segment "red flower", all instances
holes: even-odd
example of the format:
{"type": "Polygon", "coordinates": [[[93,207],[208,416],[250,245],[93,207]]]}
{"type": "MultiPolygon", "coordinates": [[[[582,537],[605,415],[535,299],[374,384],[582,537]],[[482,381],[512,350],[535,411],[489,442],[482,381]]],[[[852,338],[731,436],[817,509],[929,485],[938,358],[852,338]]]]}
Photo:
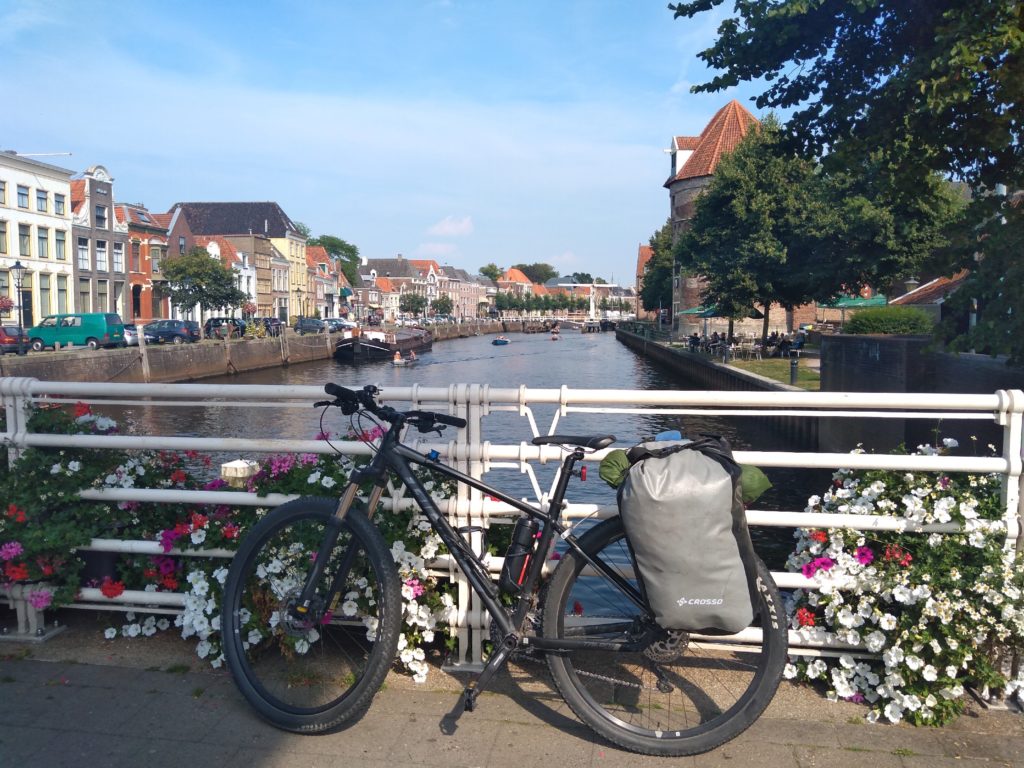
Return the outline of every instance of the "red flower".
{"type": "Polygon", "coordinates": [[[226,539],[235,539],[238,537],[240,529],[239,526],[233,523],[229,523],[224,526],[223,530],[223,534],[226,539]]]}
{"type": "Polygon", "coordinates": [[[895,562],[902,566],[906,567],[910,565],[913,559],[911,554],[897,545],[890,544],[886,546],[883,557],[884,561],[895,562]]]}
{"type": "Polygon", "coordinates": [[[158,571],[153,568],[148,568],[143,570],[143,574],[144,578],[149,579],[153,579],[158,575],[158,571]]]}
{"type": "Polygon", "coordinates": [[[161,585],[167,589],[174,591],[178,589],[179,583],[177,579],[170,575],[165,575],[161,581],[161,585]]]}
{"type": "Polygon", "coordinates": [[[810,533],[810,537],[814,542],[824,543],[828,541],[828,536],[826,532],[822,530],[816,530],[810,533]]]}
{"type": "Polygon", "coordinates": [[[75,418],[79,418],[84,416],[91,415],[91,409],[89,405],[85,403],[81,402],[76,402],[74,410],[74,414],[75,418]]]}
{"type": "Polygon", "coordinates": [[[176,484],[180,484],[184,483],[187,479],[187,474],[183,470],[179,469],[173,472],[170,477],[171,482],[176,484]]]}
{"type": "Polygon", "coordinates": [[[5,565],[4,571],[7,578],[11,581],[21,581],[29,579],[28,567],[23,563],[15,563],[9,560],[5,565]]]}
{"type": "Polygon", "coordinates": [[[106,597],[112,599],[121,595],[125,590],[125,586],[123,582],[119,581],[114,581],[108,576],[103,578],[104,579],[100,587],[102,594],[106,597]]]}
{"type": "Polygon", "coordinates": [[[192,513],[191,518],[192,529],[194,530],[207,527],[208,517],[199,513],[192,513]]]}
{"type": "Polygon", "coordinates": [[[800,627],[811,626],[815,626],[815,617],[812,611],[805,607],[802,607],[795,613],[800,627]]]}
{"type": "Polygon", "coordinates": [[[14,503],[10,503],[5,514],[7,517],[12,518],[14,522],[23,523],[27,521],[27,517],[24,510],[17,507],[14,503]]]}

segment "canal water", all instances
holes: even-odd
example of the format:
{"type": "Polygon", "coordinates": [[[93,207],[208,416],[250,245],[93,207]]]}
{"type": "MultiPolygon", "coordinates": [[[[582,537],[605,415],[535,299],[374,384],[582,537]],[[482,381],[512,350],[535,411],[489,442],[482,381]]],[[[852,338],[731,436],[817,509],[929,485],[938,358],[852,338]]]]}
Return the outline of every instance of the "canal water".
{"type": "MultiPolygon", "coordinates": [[[[356,365],[325,360],[207,380],[202,383],[297,385],[321,385],[330,381],[355,389],[369,383],[385,386],[447,386],[454,383],[487,384],[498,387],[558,388],[564,384],[571,388],[632,389],[687,389],[688,383],[616,341],[614,334],[565,331],[558,342],[546,334],[513,334],[507,346],[493,346],[489,335],[439,342],[412,367],[397,367],[386,361],[356,365]]],[[[208,436],[311,438],[320,431],[320,412],[314,409],[188,407],[184,408],[126,407],[118,416],[132,432],[208,436]]],[[[797,449],[752,419],[631,414],[572,414],[559,420],[557,432],[575,434],[614,434],[624,448],[667,429],[678,429],[687,437],[710,434],[724,435],[735,449],[774,450],[797,449]]],[[[802,509],[809,495],[822,492],[828,483],[828,474],[773,468],[766,471],[774,486],[755,506],[760,509],[802,509]]],[[[495,413],[485,418],[484,438],[493,442],[508,443],[528,442],[532,437],[527,419],[515,413],[495,413]]],[[[777,531],[755,531],[763,557],[778,568],[791,543],[791,532],[781,529],[777,531]]],[[[586,483],[576,482],[569,496],[575,501],[610,504],[615,493],[592,471],[586,483]]],[[[516,496],[536,498],[528,479],[516,469],[494,469],[487,480],[516,496]]],[[[546,433],[557,408],[537,405],[533,409],[540,431],[546,433]]],[[[333,434],[346,431],[347,420],[333,410],[326,425],[333,434]]],[[[554,468],[550,465],[536,468],[542,489],[549,489],[554,468]]]]}

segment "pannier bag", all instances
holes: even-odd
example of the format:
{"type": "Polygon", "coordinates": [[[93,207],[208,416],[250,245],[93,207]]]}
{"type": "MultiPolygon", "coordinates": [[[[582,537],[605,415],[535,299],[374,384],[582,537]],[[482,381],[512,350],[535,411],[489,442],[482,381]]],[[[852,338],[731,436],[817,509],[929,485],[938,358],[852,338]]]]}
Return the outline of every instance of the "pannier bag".
{"type": "Polygon", "coordinates": [[[627,453],[630,465],[627,477],[618,490],[618,504],[623,523],[635,555],[642,583],[659,625],[667,629],[718,634],[736,633],[751,623],[756,596],[756,559],[746,523],[740,485],[741,468],[733,459],[728,443],[719,437],[703,437],[695,441],[663,441],[638,444],[627,453]]]}

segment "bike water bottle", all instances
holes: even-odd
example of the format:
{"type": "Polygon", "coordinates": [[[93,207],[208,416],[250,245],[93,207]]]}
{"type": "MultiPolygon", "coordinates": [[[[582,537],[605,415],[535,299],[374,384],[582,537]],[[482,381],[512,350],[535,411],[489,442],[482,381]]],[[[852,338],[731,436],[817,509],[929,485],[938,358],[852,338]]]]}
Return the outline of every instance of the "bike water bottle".
{"type": "Polygon", "coordinates": [[[535,548],[536,535],[539,528],[539,523],[531,517],[522,517],[516,521],[513,529],[511,543],[506,553],[499,581],[499,587],[502,592],[515,595],[519,593],[521,585],[525,579],[530,560],[535,548]]]}

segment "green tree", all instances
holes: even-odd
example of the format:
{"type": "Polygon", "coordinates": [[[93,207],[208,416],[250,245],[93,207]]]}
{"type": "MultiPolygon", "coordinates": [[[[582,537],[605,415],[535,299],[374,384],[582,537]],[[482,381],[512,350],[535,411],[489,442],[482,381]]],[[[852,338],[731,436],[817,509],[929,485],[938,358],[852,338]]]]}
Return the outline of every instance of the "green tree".
{"type": "Polygon", "coordinates": [[[675,252],[682,268],[702,275],[706,281],[702,293],[702,303],[715,305],[719,313],[732,319],[747,316],[756,302],[766,308],[762,336],[768,332],[768,311],[774,303],[790,309],[822,294],[827,297],[833,284],[831,260],[818,259],[816,232],[828,226],[820,178],[813,163],[795,157],[782,146],[781,127],[770,115],[757,131],[751,131],[732,153],[722,158],[710,182],[697,199],[691,226],[680,239],[675,252]]]}
{"type": "Polygon", "coordinates": [[[403,293],[400,298],[399,308],[401,312],[417,316],[423,313],[428,303],[427,297],[414,293],[403,293]]]}
{"type": "Polygon", "coordinates": [[[594,282],[593,278],[591,274],[586,272],[576,272],[572,274],[573,280],[578,283],[585,284],[590,284],[594,282]]]}
{"type": "Polygon", "coordinates": [[[302,222],[296,221],[294,223],[296,231],[297,232],[308,241],[312,233],[311,228],[307,225],[302,222]]]}
{"type": "Polygon", "coordinates": [[[512,267],[521,270],[532,283],[542,284],[559,275],[553,266],[545,263],[536,263],[532,264],[517,264],[512,267]]]}
{"type": "Polygon", "coordinates": [[[489,263],[479,269],[480,274],[496,282],[501,277],[504,272],[502,268],[493,263],[489,263]]]}
{"type": "Polygon", "coordinates": [[[161,265],[161,272],[166,282],[161,294],[168,296],[172,304],[182,311],[188,311],[198,304],[204,313],[213,310],[224,310],[240,307],[249,297],[235,285],[235,273],[212,256],[203,248],[193,248],[189,253],[166,259],[161,265]]]}
{"type": "MultiPolygon", "coordinates": [[[[1024,237],[1016,228],[1024,226],[1020,216],[1005,216],[1009,194],[1024,187],[1024,122],[1019,118],[1024,91],[1024,11],[1019,0],[968,2],[961,0],[865,0],[857,3],[844,0],[750,0],[735,5],[734,17],[721,23],[715,44],[698,55],[719,74],[692,90],[711,92],[763,78],[769,86],[756,100],[758,107],[796,107],[789,124],[798,146],[821,155],[826,167],[853,171],[859,160],[883,147],[891,157],[879,167],[908,198],[935,173],[969,184],[974,198],[951,237],[961,248],[944,250],[946,268],[962,266],[973,269],[963,309],[977,301],[981,326],[1000,327],[1000,333],[990,337],[989,350],[1024,361],[1024,284],[1005,280],[1004,255],[982,245],[985,261],[975,262],[980,243],[999,227],[995,240],[1014,242],[1024,237]],[[1005,306],[1018,308],[1010,315],[1002,311],[1005,306]]],[[[723,0],[694,0],[671,6],[677,17],[692,17],[720,4],[723,0]]],[[[967,334],[966,318],[945,325],[946,338],[974,347],[967,334]]]]}
{"type": "Polygon", "coordinates": [[[446,295],[443,295],[433,301],[430,305],[435,314],[446,315],[452,315],[454,308],[454,304],[450,296],[446,295]]]}
{"type": "Polygon", "coordinates": [[[307,245],[322,246],[331,257],[336,259],[350,284],[355,284],[360,258],[358,247],[338,237],[331,235],[321,235],[307,241],[307,245]]]}
{"type": "Polygon", "coordinates": [[[643,308],[648,311],[654,311],[660,308],[672,308],[673,301],[674,262],[672,240],[672,227],[670,221],[666,221],[662,228],[653,234],[648,241],[654,253],[645,267],[640,295],[643,308]]]}

